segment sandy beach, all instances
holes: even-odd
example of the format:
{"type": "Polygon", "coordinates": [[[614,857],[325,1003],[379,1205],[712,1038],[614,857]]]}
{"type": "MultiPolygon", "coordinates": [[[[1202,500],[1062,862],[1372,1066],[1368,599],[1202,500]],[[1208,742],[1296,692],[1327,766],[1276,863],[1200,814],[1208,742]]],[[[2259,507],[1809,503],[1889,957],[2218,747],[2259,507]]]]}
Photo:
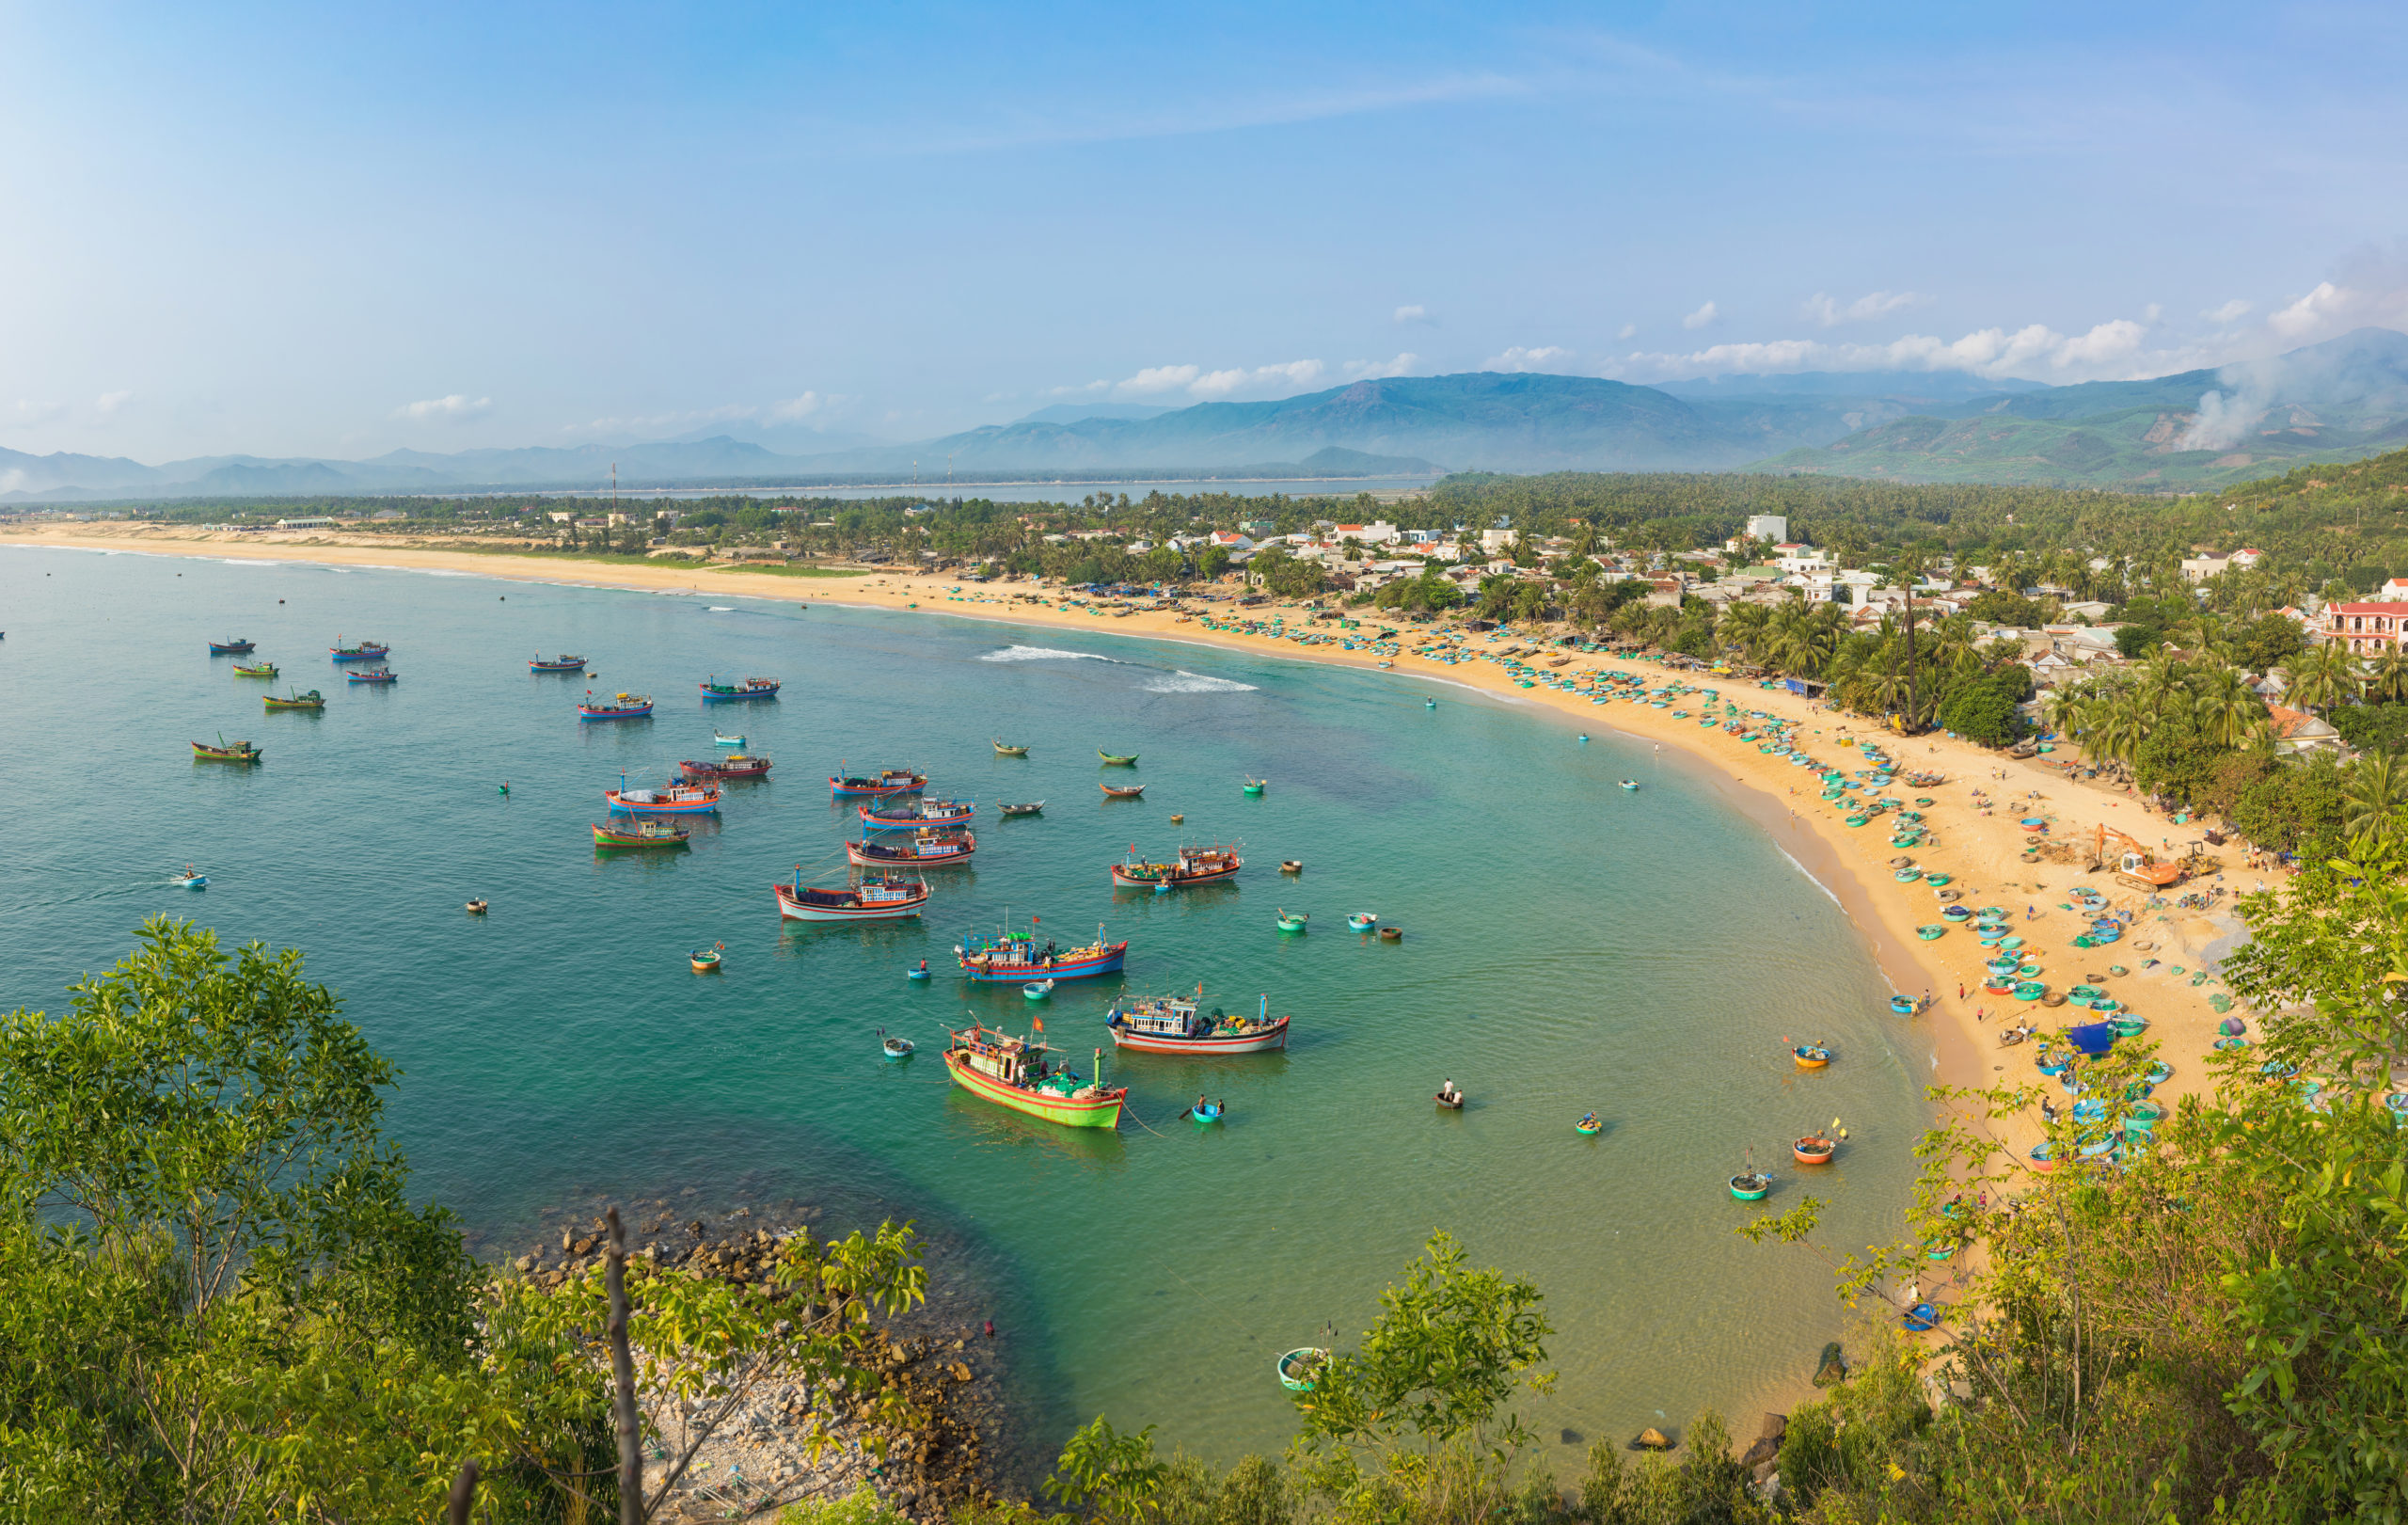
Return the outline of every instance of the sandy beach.
{"type": "MultiPolygon", "coordinates": [[[[1824,767],[1860,768],[1850,741],[1878,739],[1903,769],[1941,772],[1945,785],[1893,792],[1931,796],[1925,841],[1909,855],[1925,874],[1946,873],[1967,906],[2005,906],[2052,992],[2093,979],[2149,1023],[2147,1035],[2174,1072],[2162,1098],[2205,1088],[2207,1058],[2221,1018],[2208,1000],[2221,983],[2192,983],[2229,945],[2238,925],[2226,915],[2139,910],[2142,896],[2076,864],[2021,861],[2032,837],[2019,822],[2029,816],[2048,819],[2047,839],[2088,846],[2097,824],[2130,833],[2154,850],[2177,831],[2132,799],[1943,735],[1898,739],[1863,721],[1738,678],[1673,674],[1642,658],[1576,655],[1561,674],[1606,668],[1718,688],[1742,709],[1797,722],[1798,738],[1824,767]],[[2128,939],[2110,947],[2074,948],[2087,915],[2065,907],[2074,887],[2091,886],[2134,916],[2128,939]],[[1975,807],[1974,791],[1987,791],[1993,812],[1975,807]]],[[[1622,701],[1604,706],[1545,687],[1524,689],[1497,663],[1477,660],[1443,664],[1414,655],[1408,645],[1391,659],[1392,672],[1472,687],[1576,730],[1620,732],[1685,755],[1733,807],[1747,813],[1838,900],[1899,993],[1935,999],[1915,1021],[1933,1025],[1936,1083],[1986,1085],[2029,1078],[2031,1046],[2001,1048],[1996,1033],[2022,1019],[2048,1030],[2074,1020],[2076,1009],[2022,1003],[1981,990],[1984,952],[1967,927],[1924,942],[1916,929],[1940,921],[1941,903],[1928,884],[1894,882],[1888,832],[1878,824],[1852,831],[1821,797],[1816,776],[1700,720],[1622,701]]],[[[319,533],[230,534],[180,527],[81,523],[0,529],[0,544],[439,570],[567,585],[682,591],[816,605],[911,608],[928,614],[1197,643],[1279,659],[1373,668],[1381,657],[1205,627],[1192,616],[1167,612],[1100,612],[1027,583],[977,584],[892,571],[818,577],[673,561],[638,564],[393,544],[372,537],[319,533]]],[[[2040,1136],[2037,1115],[2020,1120],[2005,1140],[2020,1150],[2040,1136]]],[[[2236,870],[2222,880],[2230,891],[2254,889],[2258,876],[2236,870]]],[[[1517,644],[1510,636],[1491,646],[1476,637],[1461,647],[1478,653],[1517,644]]],[[[1299,618],[1291,604],[1248,612],[1299,618]]]]}

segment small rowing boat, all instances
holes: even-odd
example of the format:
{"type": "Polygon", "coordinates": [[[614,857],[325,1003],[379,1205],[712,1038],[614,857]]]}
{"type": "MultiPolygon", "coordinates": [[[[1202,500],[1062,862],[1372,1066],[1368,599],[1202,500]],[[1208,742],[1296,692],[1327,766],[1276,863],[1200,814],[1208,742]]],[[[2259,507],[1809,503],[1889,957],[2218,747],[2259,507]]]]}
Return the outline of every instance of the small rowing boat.
{"type": "Polygon", "coordinates": [[[708,947],[697,948],[690,951],[689,960],[692,969],[698,973],[715,972],[721,968],[723,944],[716,944],[708,947]]]}
{"type": "Polygon", "coordinates": [[[845,843],[848,861],[857,866],[877,867],[906,866],[916,867],[945,866],[967,863],[977,850],[974,835],[968,833],[945,833],[934,828],[923,827],[907,841],[892,843],[875,838],[845,843]]]}
{"type": "Polygon", "coordinates": [[[737,683],[722,684],[717,681],[714,674],[712,678],[698,685],[705,704],[775,698],[782,685],[778,679],[748,676],[737,683]]]}
{"type": "Polygon", "coordinates": [[[1459,1111],[1463,1108],[1467,1094],[1459,1089],[1442,1089],[1434,1095],[1434,1102],[1440,1108],[1459,1111]]]}
{"type": "Polygon", "coordinates": [[[1054,981],[1050,978],[1042,980],[1030,982],[1022,986],[1022,993],[1025,999],[1032,1000],[1042,1000],[1050,998],[1054,986],[1054,981]]]}
{"type": "Polygon", "coordinates": [[[1148,1053],[1228,1056],[1260,1053],[1285,1049],[1291,1019],[1285,1015],[1274,1020],[1267,1015],[1267,994],[1260,997],[1257,1018],[1227,1015],[1218,1008],[1201,1011],[1202,987],[1199,983],[1194,997],[1181,996],[1137,999],[1115,1005],[1106,1017],[1116,1046],[1148,1053]]]}
{"type": "Polygon", "coordinates": [[[732,736],[714,732],[714,744],[721,748],[731,748],[740,751],[747,746],[747,739],[740,735],[732,736]]]}
{"type": "Polygon", "coordinates": [[[1038,1037],[1017,1038],[975,1025],[970,1030],[953,1031],[943,1059],[956,1085],[985,1100],[1042,1120],[1069,1126],[1110,1128],[1116,1126],[1128,1090],[1089,1082],[1053,1059],[1054,1052],[1038,1037]]]}
{"type": "Polygon", "coordinates": [[[673,785],[662,787],[635,789],[626,787],[623,777],[622,786],[616,790],[605,789],[605,796],[612,811],[624,814],[650,816],[711,813],[719,808],[721,792],[715,785],[673,785]]]}
{"type": "Polygon", "coordinates": [[[1133,848],[1126,860],[1110,867],[1113,883],[1117,887],[1150,888],[1159,885],[1180,887],[1231,879],[1244,865],[1234,846],[1221,845],[1209,848],[1183,847],[1177,857],[1167,864],[1137,860],[1133,848]]]}
{"type": "Polygon", "coordinates": [[[1020,803],[1006,803],[1000,807],[1001,815],[1005,818],[1026,817],[1041,814],[1044,804],[1043,801],[1020,803]]]}
{"type": "Polygon", "coordinates": [[[255,643],[247,639],[238,638],[231,642],[208,642],[210,653],[214,656],[231,656],[251,654],[255,649],[255,643]]]}
{"type": "Polygon", "coordinates": [[[1585,1136],[1593,1136],[1602,1131],[1602,1122],[1592,1110],[1576,1120],[1575,1124],[1576,1132],[1585,1136]]]}
{"type": "Polygon", "coordinates": [[[1836,1141],[1820,1134],[1811,1134],[1794,1142],[1793,1154],[1798,1163],[1805,1165],[1823,1165],[1830,1163],[1835,1153],[1836,1141]]]}
{"type": "Polygon", "coordinates": [[[397,681],[397,675],[386,668],[379,667],[372,669],[347,670],[345,675],[348,682],[356,684],[374,684],[388,685],[397,681]]]}
{"type": "Polygon", "coordinates": [[[1014,746],[1006,744],[999,737],[992,740],[993,751],[998,756],[1025,757],[1029,755],[1029,748],[1025,745],[1014,746]]]}
{"type": "Polygon", "coordinates": [[[886,877],[864,877],[844,888],[803,887],[800,882],[800,872],[799,865],[792,883],[776,882],[772,885],[782,918],[816,922],[858,922],[918,916],[931,892],[924,881],[886,877]]]}
{"type": "Polygon", "coordinates": [[[1276,929],[1282,932],[1302,932],[1307,929],[1308,913],[1289,913],[1278,908],[1276,912],[1276,929]]]}
{"type": "Polygon", "coordinates": [[[1635,792],[1640,788],[1639,783],[1634,780],[1625,779],[1619,782],[1619,786],[1626,791],[1635,792]]]}
{"type": "Polygon", "coordinates": [[[1737,1199],[1751,1201],[1761,1200],[1768,1192],[1772,1178],[1763,1172],[1748,1171],[1730,1177],[1729,1188],[1732,1196],[1737,1199]]]}
{"type": "Polygon", "coordinates": [[[1319,1374],[1328,1359],[1328,1352],[1320,1348],[1301,1347],[1282,1354],[1277,1359],[1275,1370],[1283,1388],[1295,1392],[1309,1392],[1314,1390],[1319,1374]]]}
{"type": "Polygon", "coordinates": [[[259,762],[264,754],[248,740],[227,743],[221,734],[216,745],[195,741],[191,742],[196,761],[226,762],[248,765],[259,762]]]}
{"type": "Polygon", "coordinates": [[[208,881],[206,875],[198,872],[188,864],[182,872],[170,876],[169,882],[180,887],[196,890],[206,887],[208,881]]]}
{"type": "Polygon", "coordinates": [[[337,662],[381,659],[389,654],[389,644],[363,641],[359,643],[348,646],[341,645],[329,649],[332,659],[337,662]]]}
{"type": "Polygon", "coordinates": [[[563,654],[548,660],[539,656],[530,659],[530,673],[582,673],[587,664],[586,659],[580,656],[563,654]]]}
{"type": "Polygon", "coordinates": [[[1247,777],[1244,783],[1243,793],[1249,797],[1260,797],[1264,792],[1268,780],[1247,777]]]}
{"type": "Polygon", "coordinates": [[[910,1057],[915,1050],[915,1044],[911,1040],[888,1034],[882,1028],[878,1031],[881,1041],[881,1056],[888,1060],[898,1060],[910,1057]]]}
{"type": "Polygon", "coordinates": [[[1830,1061],[1830,1051],[1825,1046],[1814,1044],[1798,1044],[1792,1049],[1797,1066],[1801,1069],[1817,1070],[1827,1067],[1830,1061]]]}
{"type": "Polygon", "coordinates": [[[869,774],[831,776],[829,781],[833,798],[876,798],[920,792],[925,789],[927,780],[925,774],[910,770],[887,769],[869,774]]]}
{"type": "Polygon", "coordinates": [[[593,823],[591,829],[596,849],[672,849],[688,845],[690,829],[666,820],[640,818],[622,824],[593,823]]]}
{"type": "Polygon", "coordinates": [[[284,697],[271,695],[263,696],[263,703],[266,710],[324,710],[325,701],[315,689],[305,693],[293,692],[284,697]]]}
{"type": "Polygon", "coordinates": [[[253,665],[236,664],[232,670],[237,676],[272,679],[278,675],[279,669],[272,662],[264,662],[253,665]]]}
{"type": "Polygon", "coordinates": [[[650,696],[621,692],[607,698],[597,699],[590,690],[577,707],[580,723],[622,720],[649,717],[654,705],[650,696]]]}
{"type": "Polygon", "coordinates": [[[1376,913],[1355,913],[1348,915],[1347,924],[1351,929],[1360,932],[1374,929],[1378,920],[1376,913]]]}
{"type": "Polygon", "coordinates": [[[1138,755],[1112,755],[1098,748],[1098,755],[1105,766],[1134,766],[1138,759],[1138,755]]]}
{"type": "Polygon", "coordinates": [[[1106,784],[1099,786],[1102,792],[1110,799],[1137,799],[1141,797],[1147,786],[1117,786],[1106,784]]]}

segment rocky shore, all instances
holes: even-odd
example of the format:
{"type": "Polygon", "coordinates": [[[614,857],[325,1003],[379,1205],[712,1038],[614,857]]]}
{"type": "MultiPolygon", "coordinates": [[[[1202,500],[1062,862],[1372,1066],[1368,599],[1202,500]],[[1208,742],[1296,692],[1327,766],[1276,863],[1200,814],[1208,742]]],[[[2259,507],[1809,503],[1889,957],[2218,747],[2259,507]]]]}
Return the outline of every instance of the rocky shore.
{"type": "MultiPolygon", "coordinates": [[[[991,1319],[973,1324],[926,1307],[874,1323],[859,1363],[926,1419],[910,1431],[887,1431],[869,1421],[865,1395],[835,1389],[814,1392],[793,1380],[766,1382],[752,1390],[700,1449],[661,1517],[672,1522],[769,1517],[788,1503],[842,1499],[867,1485],[889,1509],[914,1520],[940,1522],[957,1506],[990,1500],[1005,1478],[1005,1360],[991,1319]],[[817,1461],[811,1458],[812,1442],[826,1438],[817,1461]]],[[[821,1216],[816,1208],[795,1207],[774,1214],[741,1205],[714,1218],[656,1199],[623,1205],[632,1255],[715,1279],[764,1287],[784,1241],[821,1216]]],[[[566,1221],[545,1242],[512,1260],[511,1268],[540,1286],[553,1287],[603,1264],[607,1226],[595,1215],[566,1221]]],[[[667,1465],[689,1416],[657,1408],[647,1416],[659,1438],[649,1443],[648,1469],[667,1465]]]]}

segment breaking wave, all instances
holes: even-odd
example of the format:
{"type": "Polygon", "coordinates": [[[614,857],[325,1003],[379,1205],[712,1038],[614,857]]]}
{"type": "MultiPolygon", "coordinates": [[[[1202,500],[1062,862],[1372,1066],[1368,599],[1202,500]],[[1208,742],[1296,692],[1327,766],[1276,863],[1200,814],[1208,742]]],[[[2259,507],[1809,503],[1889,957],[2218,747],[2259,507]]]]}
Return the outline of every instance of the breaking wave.
{"type": "Polygon", "coordinates": [[[1092,654],[1065,650],[1016,644],[979,656],[977,659],[991,662],[1007,662],[1063,659],[1088,659],[1119,664],[1115,659],[1092,654]]]}
{"type": "Polygon", "coordinates": [[[1256,691],[1258,686],[1194,674],[1183,670],[1176,670],[1169,674],[1160,675],[1144,682],[1140,687],[1146,691],[1161,693],[1187,693],[1256,691]]]}

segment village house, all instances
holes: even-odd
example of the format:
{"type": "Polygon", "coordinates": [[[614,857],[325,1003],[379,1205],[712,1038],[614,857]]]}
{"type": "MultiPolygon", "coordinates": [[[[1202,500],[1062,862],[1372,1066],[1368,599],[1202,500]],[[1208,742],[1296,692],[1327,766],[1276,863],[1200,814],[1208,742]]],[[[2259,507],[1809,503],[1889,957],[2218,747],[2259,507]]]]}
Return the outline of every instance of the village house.
{"type": "Polygon", "coordinates": [[[2323,635],[2328,642],[2340,642],[2353,656],[2370,654],[2387,645],[2398,646],[2408,625],[2408,602],[2371,601],[2364,602],[2335,602],[2324,607],[2323,635]]]}
{"type": "Polygon", "coordinates": [[[2335,727],[2328,723],[2304,711],[2277,704],[2269,707],[2270,722],[2275,736],[2275,750],[2278,755],[2295,755],[2317,751],[2341,752],[2347,746],[2335,727]]]}

